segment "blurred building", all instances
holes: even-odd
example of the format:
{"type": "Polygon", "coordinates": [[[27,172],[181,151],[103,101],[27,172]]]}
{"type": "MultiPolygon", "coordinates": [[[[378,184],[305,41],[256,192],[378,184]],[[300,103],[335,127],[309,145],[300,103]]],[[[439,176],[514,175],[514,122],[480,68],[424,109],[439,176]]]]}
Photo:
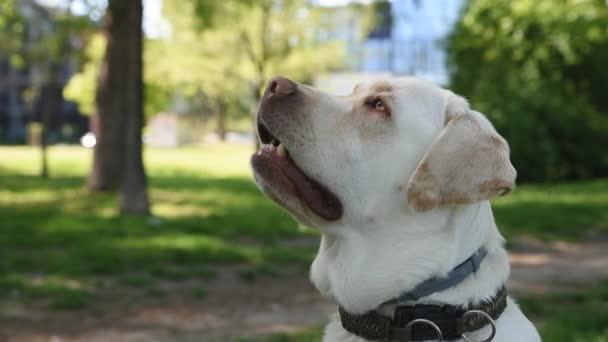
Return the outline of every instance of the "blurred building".
{"type": "Polygon", "coordinates": [[[399,76],[408,75],[427,79],[439,84],[447,84],[448,76],[446,62],[446,55],[443,45],[445,39],[457,19],[463,0],[395,0],[391,1],[381,1],[372,5],[378,18],[367,35],[363,36],[365,18],[351,6],[347,5],[327,8],[325,16],[326,21],[333,23],[333,29],[323,39],[334,39],[345,42],[347,55],[347,71],[320,76],[316,81],[317,85],[325,90],[337,93],[349,93],[353,84],[359,81],[391,75],[399,76]]]}
{"type": "MultiPolygon", "coordinates": [[[[77,141],[80,136],[88,130],[88,119],[79,112],[78,107],[75,103],[64,100],[61,91],[71,76],[75,73],[77,66],[76,58],[71,55],[63,61],[60,67],[59,84],[50,84],[48,77],[49,61],[44,59],[36,60],[26,60],[23,66],[17,68],[11,61],[11,54],[0,50],[0,143],[18,144],[28,142],[35,130],[29,129],[32,123],[41,122],[43,106],[50,103],[54,104],[52,110],[48,137],[51,143],[61,141],[68,142],[77,141]]],[[[50,9],[33,0],[21,0],[16,3],[20,14],[24,19],[23,51],[40,51],[40,44],[44,36],[56,29],[50,9]]]]}

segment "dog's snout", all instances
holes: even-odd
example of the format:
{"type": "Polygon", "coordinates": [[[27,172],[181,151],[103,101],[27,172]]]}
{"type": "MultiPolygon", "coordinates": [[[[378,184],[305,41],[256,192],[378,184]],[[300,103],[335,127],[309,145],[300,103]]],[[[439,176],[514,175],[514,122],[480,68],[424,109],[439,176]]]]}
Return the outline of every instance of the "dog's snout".
{"type": "Polygon", "coordinates": [[[259,135],[263,143],[271,141],[275,138],[282,141],[286,139],[282,132],[284,125],[292,125],[296,121],[301,123],[304,120],[301,114],[308,112],[308,108],[310,99],[300,84],[282,76],[278,76],[271,79],[268,83],[259,104],[257,118],[259,135]]]}
{"type": "Polygon", "coordinates": [[[293,81],[284,77],[278,76],[269,81],[266,91],[267,96],[269,94],[283,96],[290,95],[296,92],[297,84],[293,81]]]}

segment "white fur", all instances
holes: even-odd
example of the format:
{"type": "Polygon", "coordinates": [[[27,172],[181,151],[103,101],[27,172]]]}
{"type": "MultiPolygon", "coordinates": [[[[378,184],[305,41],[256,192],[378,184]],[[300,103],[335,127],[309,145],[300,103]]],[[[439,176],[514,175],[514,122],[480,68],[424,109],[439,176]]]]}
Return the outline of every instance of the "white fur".
{"type": "MultiPolygon", "coordinates": [[[[479,199],[481,195],[470,196],[476,201],[455,206],[440,206],[421,212],[408,206],[407,191],[408,182],[432,144],[446,126],[447,119],[469,109],[465,100],[430,83],[410,78],[382,82],[390,85],[391,117],[387,118],[367,109],[362,100],[378,91],[378,84],[361,84],[352,96],[342,98],[332,97],[307,86],[298,86],[310,99],[303,110],[310,129],[299,129],[297,123],[284,128],[289,132],[283,141],[298,166],[338,195],[344,205],[344,215],[339,221],[327,222],[317,217],[302,206],[294,206],[292,198],[289,209],[294,215],[314,224],[322,232],[321,245],[310,271],[311,281],[323,295],[334,300],[351,313],[361,313],[376,309],[389,317],[393,312],[389,306],[378,308],[380,304],[409,290],[428,278],[445,274],[472,254],[481,246],[486,246],[488,253],[478,272],[457,286],[421,299],[417,303],[437,303],[462,305],[490,298],[509,276],[509,263],[503,240],[497,229],[489,202],[479,199]]],[[[516,341],[525,342],[540,341],[538,332],[510,299],[507,309],[497,321],[496,342],[516,341]]],[[[323,342],[364,341],[342,329],[338,316],[334,315],[326,329],[323,342]]],[[[489,327],[467,335],[481,341],[489,335],[489,327]]],[[[492,131],[491,125],[483,121],[482,126],[492,131]]]]}

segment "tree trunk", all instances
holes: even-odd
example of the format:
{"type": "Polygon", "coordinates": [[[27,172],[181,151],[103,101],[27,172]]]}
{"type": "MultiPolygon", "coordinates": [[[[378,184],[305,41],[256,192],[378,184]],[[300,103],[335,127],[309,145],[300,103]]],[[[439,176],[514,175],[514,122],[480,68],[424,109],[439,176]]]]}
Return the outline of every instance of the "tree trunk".
{"type": "Polygon", "coordinates": [[[41,164],[40,177],[44,179],[49,179],[48,154],[48,130],[50,126],[51,109],[49,105],[49,101],[44,96],[42,99],[43,103],[41,117],[40,144],[40,150],[41,164]]]}
{"type": "Polygon", "coordinates": [[[149,203],[146,186],[146,177],[142,157],[142,144],[141,133],[144,121],[143,110],[143,70],[142,55],[143,49],[142,16],[143,9],[141,0],[109,0],[106,19],[107,46],[98,84],[97,107],[99,118],[99,129],[94,157],[93,171],[89,179],[89,187],[93,190],[101,190],[120,189],[120,213],[139,214],[149,214],[149,203]]]}
{"type": "Polygon", "coordinates": [[[126,142],[125,137],[125,114],[124,102],[125,93],[129,90],[124,87],[129,68],[126,56],[128,50],[133,48],[127,35],[134,25],[128,22],[127,14],[122,10],[134,1],[128,1],[110,1],[105,18],[105,34],[107,41],[106,51],[100,68],[99,77],[97,82],[96,103],[98,122],[92,170],[88,180],[88,189],[94,191],[100,191],[115,190],[119,188],[124,168],[126,142]]]}
{"type": "Polygon", "coordinates": [[[125,129],[126,148],[123,175],[120,190],[120,213],[147,215],[150,213],[146,176],[142,156],[142,130],[144,123],[143,100],[143,43],[142,20],[143,11],[142,0],[133,0],[129,1],[119,0],[110,0],[110,6],[115,5],[124,11],[124,24],[131,27],[122,35],[128,43],[129,48],[125,52],[123,63],[127,65],[127,72],[125,76],[123,96],[124,112],[126,116],[125,129]]]}
{"type": "Polygon", "coordinates": [[[60,77],[60,71],[58,66],[52,66],[51,69],[50,78],[49,82],[42,86],[40,97],[41,122],[40,141],[41,165],[40,176],[45,179],[49,178],[48,153],[49,133],[53,127],[53,117],[60,115],[62,110],[63,98],[63,86],[59,79],[60,77]]]}
{"type": "Polygon", "coordinates": [[[53,110],[51,90],[51,84],[44,85],[41,94],[41,113],[40,146],[41,166],[40,173],[40,177],[44,179],[49,179],[48,156],[48,131],[50,128],[50,122],[53,110]]]}
{"type": "Polygon", "coordinates": [[[226,140],[226,118],[225,107],[224,103],[220,100],[216,100],[215,106],[216,126],[216,131],[218,138],[222,142],[226,140]]]}

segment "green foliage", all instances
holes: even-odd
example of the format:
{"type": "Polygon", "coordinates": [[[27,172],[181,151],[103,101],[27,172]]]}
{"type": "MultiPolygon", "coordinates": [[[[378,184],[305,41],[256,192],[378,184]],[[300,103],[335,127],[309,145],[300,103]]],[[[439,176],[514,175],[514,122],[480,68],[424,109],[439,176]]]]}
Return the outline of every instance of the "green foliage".
{"type": "Polygon", "coordinates": [[[273,76],[280,74],[302,81],[310,81],[314,74],[342,64],[342,47],[336,42],[319,42],[317,33],[324,29],[317,11],[304,0],[274,1],[230,1],[218,2],[201,0],[193,2],[166,0],[163,4],[163,12],[171,23],[171,36],[152,42],[146,52],[146,58],[154,61],[154,67],[146,69],[147,79],[170,91],[179,88],[180,94],[192,107],[204,110],[212,110],[218,103],[222,103],[227,111],[241,115],[246,114],[267,80],[273,76]]]}
{"type": "Polygon", "coordinates": [[[605,86],[608,82],[608,7],[604,0],[518,0],[510,1],[470,0],[448,41],[448,56],[451,73],[451,88],[469,98],[475,108],[487,114],[510,143],[514,163],[522,181],[586,178],[608,175],[608,99],[605,95],[605,86]]]}
{"type": "MultiPolygon", "coordinates": [[[[83,66],[79,72],[72,76],[64,89],[63,95],[67,99],[77,103],[81,112],[86,115],[92,115],[96,110],[96,97],[97,83],[102,62],[106,46],[106,37],[101,33],[96,33],[90,37],[85,48],[83,66]]],[[[172,99],[169,87],[165,86],[162,79],[149,79],[155,75],[149,72],[145,74],[144,85],[145,98],[144,101],[144,111],[146,115],[152,115],[167,109],[172,99]]],[[[159,59],[154,58],[149,58],[145,60],[145,70],[154,70],[159,59]]],[[[153,48],[149,48],[148,44],[154,45],[155,41],[148,41],[145,45],[146,52],[153,48]]]]}
{"type": "MultiPolygon", "coordinates": [[[[187,113],[209,113],[215,111],[220,104],[229,117],[245,117],[266,81],[273,76],[280,74],[309,83],[315,74],[341,65],[343,60],[343,47],[335,41],[318,41],[319,33],[328,28],[331,23],[322,20],[319,10],[311,7],[305,0],[292,0],[281,2],[267,0],[261,1],[234,0],[221,2],[201,0],[194,1],[164,0],[163,5],[163,15],[172,23],[169,36],[145,41],[144,50],[145,111],[148,116],[166,110],[187,113]]],[[[103,38],[98,35],[91,39],[86,51],[87,63],[80,72],[72,78],[64,94],[81,105],[81,110],[89,115],[94,111],[95,85],[103,53],[103,38]]]]}
{"type": "Polygon", "coordinates": [[[0,50],[2,54],[9,57],[12,65],[18,67],[23,66],[23,60],[21,52],[25,38],[25,19],[22,15],[17,6],[16,0],[4,0],[0,5],[0,50]]]}
{"type": "Polygon", "coordinates": [[[391,14],[391,5],[390,1],[386,0],[376,0],[370,4],[372,13],[369,19],[369,27],[391,27],[393,23],[393,18],[391,14]]]}
{"type": "Polygon", "coordinates": [[[64,89],[64,97],[69,100],[76,102],[79,106],[80,111],[84,114],[91,115],[96,111],[95,106],[96,86],[99,72],[106,46],[106,40],[103,34],[98,33],[93,36],[88,43],[85,50],[85,57],[87,61],[81,71],[73,76],[67,85],[64,89]]]}
{"type": "Polygon", "coordinates": [[[231,32],[206,30],[202,31],[197,29],[197,18],[193,17],[194,2],[172,1],[164,1],[163,9],[164,15],[171,21],[171,33],[169,37],[161,38],[147,43],[144,57],[146,62],[145,77],[148,83],[158,93],[164,93],[172,97],[176,96],[196,110],[201,110],[200,101],[204,99],[215,98],[235,99],[242,98],[242,94],[246,92],[246,82],[243,77],[242,64],[238,62],[237,54],[234,50],[235,43],[231,32]]]}
{"type": "Polygon", "coordinates": [[[251,5],[256,0],[231,0],[230,3],[225,2],[221,2],[214,0],[194,0],[194,13],[198,20],[198,28],[203,29],[212,27],[218,23],[221,23],[222,21],[221,11],[226,7],[223,6],[230,5],[251,5]]]}
{"type": "MultiPolygon", "coordinates": [[[[2,0],[0,4],[0,59],[7,58],[15,69],[29,69],[26,78],[29,83],[23,85],[28,88],[20,91],[20,95],[25,103],[33,105],[36,100],[40,100],[42,88],[51,84],[63,85],[63,68],[72,62],[82,58],[76,45],[84,41],[92,25],[91,19],[86,16],[73,15],[69,8],[71,1],[67,1],[54,7],[44,7],[35,1],[2,0]]],[[[95,7],[88,0],[84,0],[80,2],[81,9],[91,9],[95,7]]],[[[51,120],[46,117],[48,111],[42,110],[42,121],[51,120]]]]}

